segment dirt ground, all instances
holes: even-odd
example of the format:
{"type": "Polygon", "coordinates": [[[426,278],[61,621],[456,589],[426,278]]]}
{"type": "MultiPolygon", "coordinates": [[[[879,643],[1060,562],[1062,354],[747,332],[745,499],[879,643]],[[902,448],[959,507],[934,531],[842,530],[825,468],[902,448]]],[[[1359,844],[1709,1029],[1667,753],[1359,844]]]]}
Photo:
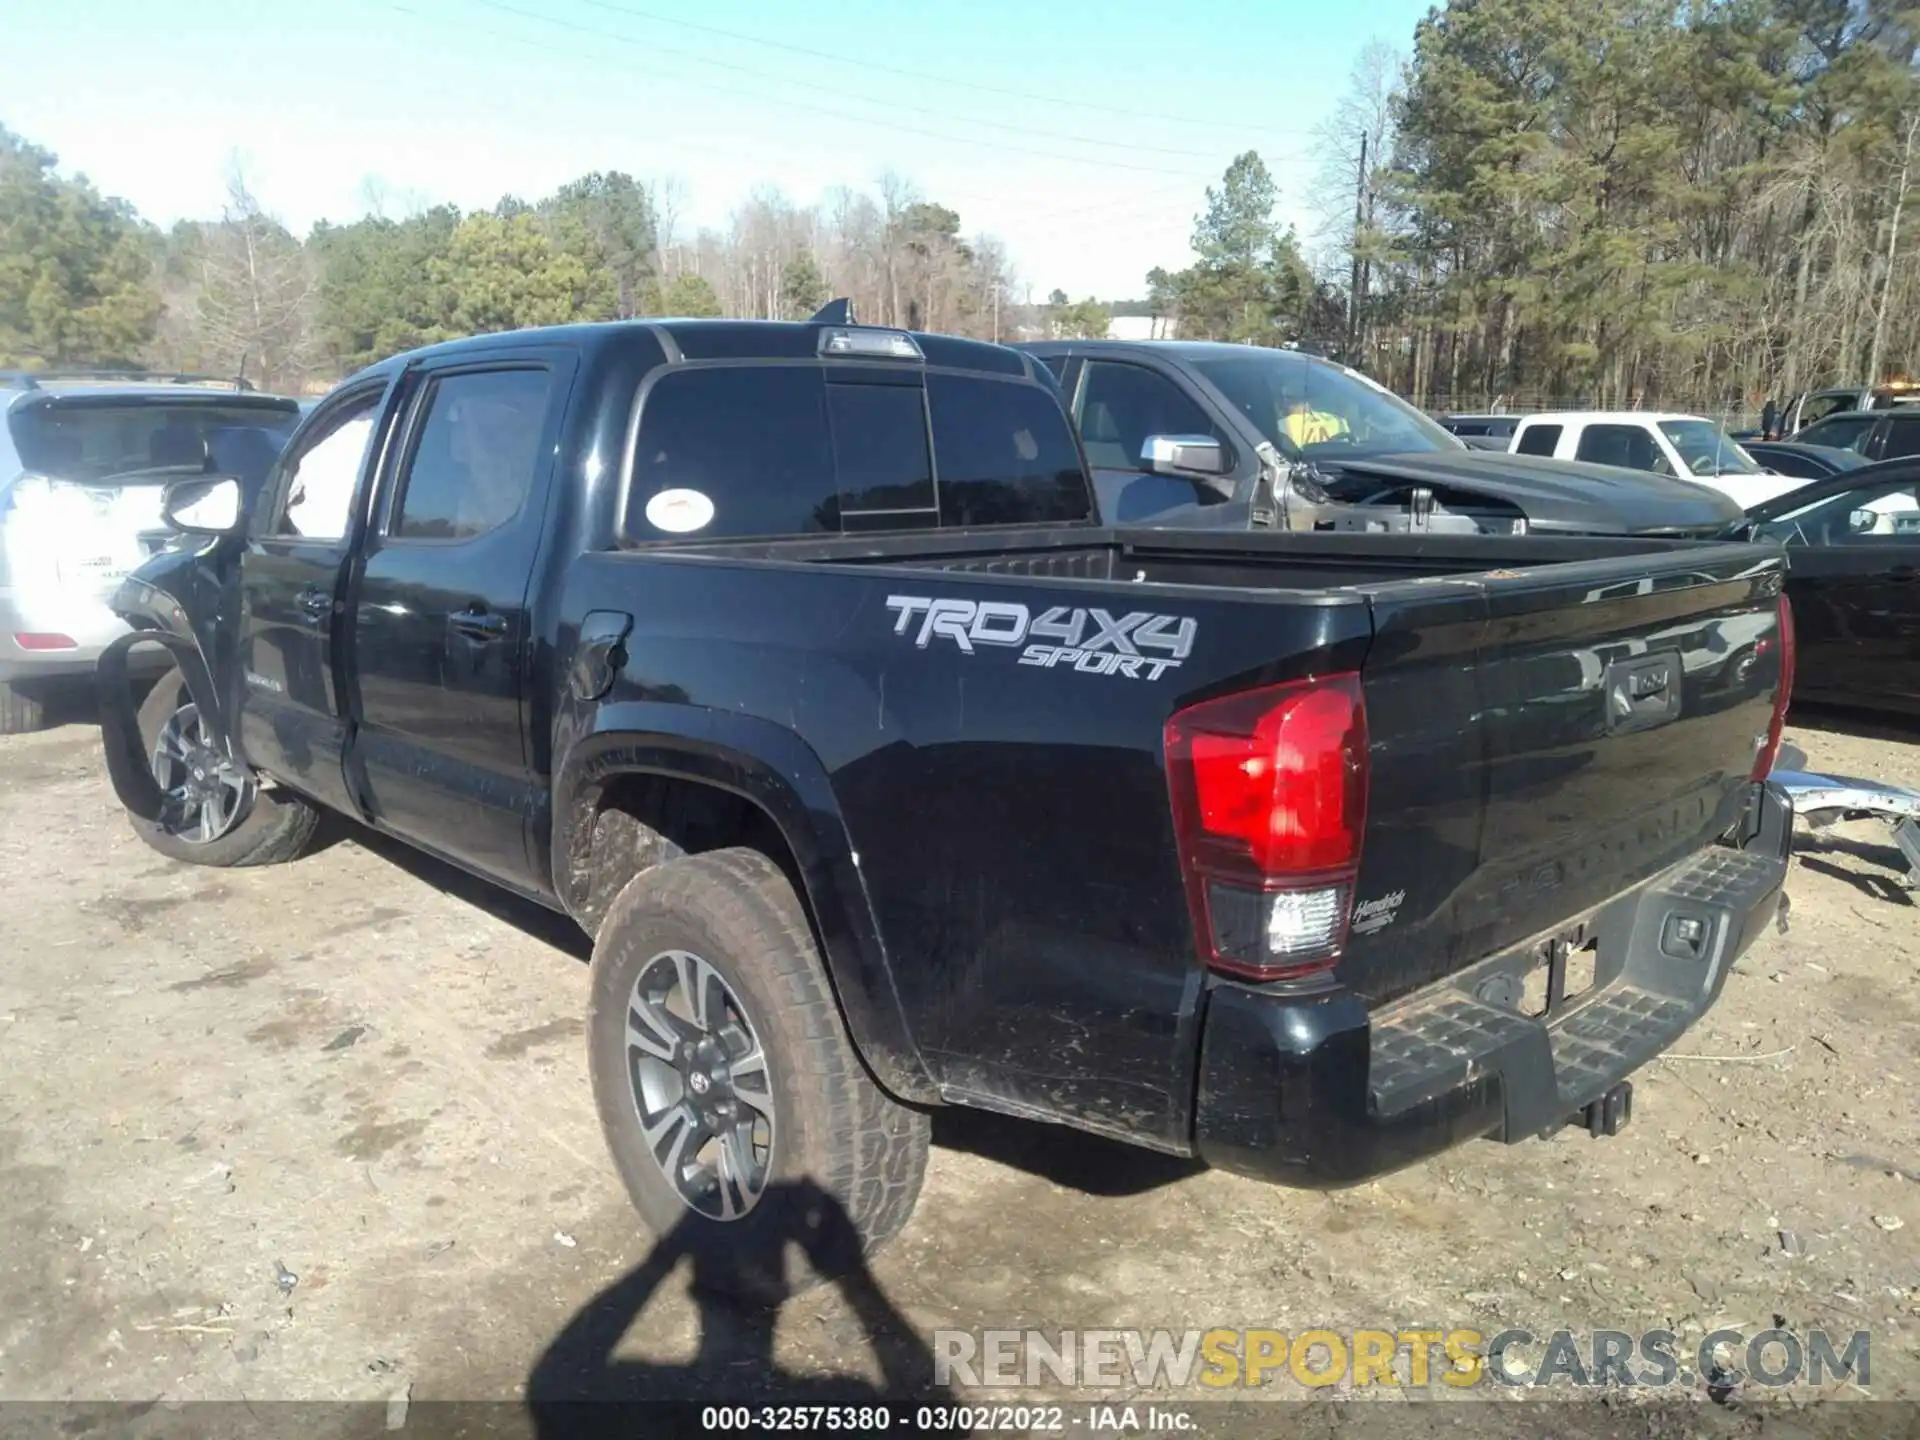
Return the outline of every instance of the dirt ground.
{"type": "MultiPolygon", "coordinates": [[[[1829,1381],[1827,1398],[1920,1399],[1920,926],[1887,831],[1857,824],[1803,846],[1792,871],[1790,934],[1771,934],[1744,959],[1708,1020],[1637,1077],[1633,1124],[1609,1142],[1574,1133],[1511,1147],[1482,1142],[1376,1184],[1328,1195],[1282,1191],[1124,1147],[991,1117],[945,1114],[917,1218],[858,1283],[795,1297],[767,1327],[691,1298],[684,1271],[659,1275],[599,1140],[584,1064],[585,943],[566,926],[362,831],[277,870],[217,872],[168,863],[132,836],[111,796],[90,724],[0,741],[0,1397],[43,1401],[350,1400],[422,1406],[433,1400],[522,1400],[542,1355],[564,1334],[585,1393],[817,1397],[835,1374],[876,1383],[924,1362],[935,1330],[1483,1328],[1673,1330],[1683,1359],[1710,1329],[1871,1332],[1871,1385],[1829,1381]],[[632,1321],[611,1368],[600,1351],[632,1321]]],[[[1920,782],[1920,744],[1875,731],[1793,728],[1813,767],[1920,782]]],[[[1293,1401],[1287,1423],[1340,1431],[1336,1392],[1305,1390],[1281,1368],[1255,1395],[1293,1401]]],[[[1694,1386],[1692,1414],[1723,1429],[1788,1394],[1798,1415],[1815,1391],[1758,1392],[1749,1382],[1716,1407],[1694,1386]]],[[[1632,1392],[1580,1410],[1625,1434],[1655,1433],[1632,1392]]],[[[1488,1434],[1514,1406],[1479,1406],[1449,1424],[1488,1434]]]]}

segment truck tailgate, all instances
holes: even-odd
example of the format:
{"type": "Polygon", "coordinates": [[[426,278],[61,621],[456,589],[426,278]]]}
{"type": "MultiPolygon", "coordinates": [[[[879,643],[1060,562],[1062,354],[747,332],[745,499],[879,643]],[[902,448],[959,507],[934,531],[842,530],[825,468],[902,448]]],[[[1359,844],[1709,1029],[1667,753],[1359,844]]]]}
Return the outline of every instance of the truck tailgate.
{"type": "Polygon", "coordinates": [[[1362,674],[1371,735],[1369,810],[1352,935],[1339,969],[1344,982],[1376,1003],[1395,998],[1500,950],[1563,931],[1609,898],[1674,865],[1732,827],[1740,817],[1755,756],[1769,729],[1782,654],[1778,605],[1785,560],[1776,547],[1724,543],[1632,557],[1368,587],[1376,638],[1362,674]]]}

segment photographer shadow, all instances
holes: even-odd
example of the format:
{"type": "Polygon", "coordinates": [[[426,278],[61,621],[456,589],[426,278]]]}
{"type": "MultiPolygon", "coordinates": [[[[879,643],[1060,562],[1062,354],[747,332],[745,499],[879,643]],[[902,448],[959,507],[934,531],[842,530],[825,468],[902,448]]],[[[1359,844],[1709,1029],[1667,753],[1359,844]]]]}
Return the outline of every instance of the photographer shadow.
{"type": "Polygon", "coordinates": [[[885,1403],[953,1404],[953,1396],[935,1382],[932,1352],[882,1290],[865,1262],[859,1235],[837,1200],[808,1179],[773,1184],[758,1202],[771,1215],[789,1217],[781,1227],[736,1223],[720,1233],[691,1213],[657,1242],[640,1265],[598,1293],[579,1310],[534,1363],[526,1385],[526,1405],[539,1440],[605,1435],[700,1433],[699,1409],[659,1404],[674,1401],[726,1406],[869,1406],[885,1403]],[[782,1370],[774,1359],[775,1328],[782,1305],[803,1287],[788,1269],[796,1247],[813,1273],[832,1278],[879,1363],[883,1384],[847,1375],[801,1375],[782,1370]],[[689,1290],[699,1313],[696,1355],[683,1364],[614,1358],[621,1338],[684,1261],[690,1266],[689,1290]]]}

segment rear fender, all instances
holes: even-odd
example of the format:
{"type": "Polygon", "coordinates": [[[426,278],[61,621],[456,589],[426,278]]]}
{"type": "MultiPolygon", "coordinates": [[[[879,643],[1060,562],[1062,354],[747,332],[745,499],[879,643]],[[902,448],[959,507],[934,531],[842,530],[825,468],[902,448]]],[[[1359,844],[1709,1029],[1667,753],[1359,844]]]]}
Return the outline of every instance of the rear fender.
{"type": "Polygon", "coordinates": [[[563,720],[556,768],[553,857],[555,893],[570,912],[587,925],[595,820],[607,789],[617,778],[652,775],[704,783],[750,800],[771,818],[794,857],[818,931],[833,988],[853,1042],[880,1085],[903,1100],[936,1104],[940,1097],[912,1038],[865,890],[864,880],[825,767],[809,747],[789,729],[752,717],[680,704],[634,701],[603,705],[589,715],[568,715],[586,722],[586,730],[568,743],[563,720]]]}

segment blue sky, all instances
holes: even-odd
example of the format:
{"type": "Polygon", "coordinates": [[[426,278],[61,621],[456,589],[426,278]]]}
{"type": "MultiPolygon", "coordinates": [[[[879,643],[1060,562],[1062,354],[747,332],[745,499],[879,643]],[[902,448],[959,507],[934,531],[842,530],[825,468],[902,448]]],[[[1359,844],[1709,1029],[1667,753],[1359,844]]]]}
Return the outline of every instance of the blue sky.
{"type": "Polygon", "coordinates": [[[371,179],[397,214],[413,200],[484,209],[507,192],[532,198],[589,169],[679,180],[683,229],[716,224],[757,184],[807,203],[839,183],[868,190],[889,167],[962,215],[963,230],[999,235],[1037,298],[1055,287],[1117,299],[1142,293],[1147,268],[1185,264],[1193,214],[1231,156],[1250,147],[1266,156],[1282,189],[1282,214],[1309,231],[1314,129],[1344,92],[1354,57],[1374,37],[1404,51],[1428,0],[1359,0],[1337,7],[1297,0],[789,0],[331,0],[170,0],[0,0],[0,120],[160,223],[219,212],[228,158],[238,151],[261,200],[295,230],[364,213],[371,179]]]}

